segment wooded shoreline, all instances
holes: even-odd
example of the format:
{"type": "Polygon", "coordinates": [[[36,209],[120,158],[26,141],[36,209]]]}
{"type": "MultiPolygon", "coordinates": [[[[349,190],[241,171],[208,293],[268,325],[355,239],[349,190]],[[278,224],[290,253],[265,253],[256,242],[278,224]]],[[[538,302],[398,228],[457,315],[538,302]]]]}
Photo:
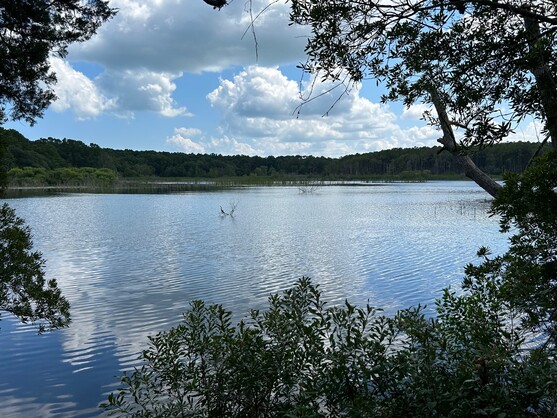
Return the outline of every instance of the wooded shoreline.
{"type": "MultiPolygon", "coordinates": [[[[22,136],[19,132],[0,128],[0,144],[6,149],[2,163],[8,172],[10,186],[59,185],[87,185],[92,182],[112,183],[117,180],[148,181],[201,181],[198,179],[245,184],[265,184],[286,181],[328,180],[337,181],[423,181],[437,179],[463,179],[463,169],[449,152],[441,152],[441,147],[400,148],[334,158],[296,155],[267,157],[240,155],[190,154],[171,152],[120,150],[105,148],[75,140],[49,138],[31,141],[22,136]]],[[[488,174],[498,176],[505,172],[522,172],[529,163],[539,147],[539,143],[516,142],[499,144],[480,150],[470,150],[472,158],[479,168],[488,174]]]]}

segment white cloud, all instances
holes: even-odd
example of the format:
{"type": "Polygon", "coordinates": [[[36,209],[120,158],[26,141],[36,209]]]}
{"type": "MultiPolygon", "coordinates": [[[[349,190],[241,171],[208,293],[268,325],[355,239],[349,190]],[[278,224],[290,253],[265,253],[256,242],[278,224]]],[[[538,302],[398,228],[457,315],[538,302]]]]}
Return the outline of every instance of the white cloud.
{"type": "Polygon", "coordinates": [[[299,102],[298,97],[298,87],[296,82],[289,80],[276,68],[268,68],[253,66],[237,75],[231,80],[221,80],[219,87],[208,95],[210,102],[226,114],[233,114],[250,118],[256,118],[262,116],[277,118],[286,118],[291,119],[294,110],[299,102]],[[272,78],[272,82],[268,81],[272,78]]]}
{"type": "Polygon", "coordinates": [[[177,85],[172,81],[181,76],[181,74],[161,73],[145,70],[139,70],[135,71],[127,70],[122,71],[108,71],[97,77],[96,81],[102,90],[117,97],[116,107],[118,112],[131,115],[136,111],[151,111],[159,113],[163,116],[170,117],[189,115],[185,107],[179,107],[172,97],[177,85]]]}
{"type": "Polygon", "coordinates": [[[262,153],[261,150],[257,150],[248,144],[239,142],[236,139],[230,138],[225,135],[219,138],[213,138],[207,139],[203,136],[203,132],[199,129],[195,128],[188,128],[183,127],[174,129],[174,134],[166,139],[166,143],[172,146],[181,152],[190,153],[215,153],[227,155],[258,155],[262,153]]]}
{"type": "MultiPolygon", "coordinates": [[[[311,78],[302,83],[283,74],[277,66],[303,61],[307,29],[289,25],[289,4],[277,2],[256,20],[258,65],[254,65],[256,49],[250,30],[250,14],[245,12],[248,3],[234,1],[218,12],[200,0],[111,0],[111,6],[119,9],[117,16],[102,27],[94,38],[85,43],[72,45],[69,56],[72,60],[95,63],[101,71],[94,79],[88,79],[82,73],[79,82],[63,83],[68,92],[56,104],[58,110],[73,108],[82,118],[109,110],[116,115],[132,119],[139,112],[154,112],[169,118],[192,115],[182,103],[187,102],[200,116],[195,122],[204,132],[178,129],[166,139],[168,145],[187,152],[239,153],[253,155],[309,154],[334,156],[393,147],[433,145],[438,133],[415,119],[420,108],[414,107],[404,112],[401,119],[387,107],[361,96],[360,86],[356,86],[337,103],[337,98],[344,91],[343,86],[336,88],[329,82],[321,82],[311,78]],[[245,65],[236,76],[220,79],[216,88],[200,77],[201,85],[191,85],[191,90],[176,92],[178,80],[186,74],[214,72],[245,65]],[[205,122],[206,110],[195,101],[203,94],[222,117],[219,124],[205,122]],[[87,86],[86,94],[75,94],[75,85],[87,86]],[[315,98],[300,107],[301,96],[315,98]]],[[[252,0],[255,15],[273,0],[252,0]]],[[[72,75],[72,69],[67,65],[61,69],[72,75]]]]}
{"type": "Polygon", "coordinates": [[[404,109],[403,114],[402,112],[401,118],[406,119],[418,119],[422,118],[425,112],[432,112],[432,114],[436,115],[435,111],[434,111],[433,107],[425,104],[420,103],[418,104],[414,104],[404,109]]]}
{"type": "Polygon", "coordinates": [[[508,141],[518,141],[539,142],[543,141],[544,135],[542,134],[543,126],[540,122],[541,121],[533,120],[529,122],[523,122],[516,130],[515,128],[515,133],[510,135],[508,141]]]}
{"type": "Polygon", "coordinates": [[[175,146],[182,152],[188,153],[201,154],[205,153],[205,149],[204,146],[196,142],[189,137],[200,135],[201,131],[197,129],[182,128],[178,128],[174,130],[174,134],[166,140],[167,143],[175,146]]]}
{"type": "Polygon", "coordinates": [[[301,103],[298,83],[285,77],[277,67],[250,66],[229,80],[221,80],[220,85],[207,96],[212,105],[222,113],[221,131],[241,143],[247,144],[254,150],[266,155],[291,154],[307,154],[337,156],[358,152],[364,152],[387,148],[410,146],[432,145],[438,134],[434,129],[423,124],[404,129],[397,124],[397,117],[386,106],[375,103],[359,95],[360,89],[356,86],[335,105],[327,117],[322,117],[336,100],[331,94],[319,94],[331,90],[332,84],[310,81],[304,84],[302,95],[307,98],[310,93],[319,98],[302,106],[299,115],[294,112],[301,103]],[[311,85],[313,89],[311,93],[307,90],[311,85]]]}
{"type": "MultiPolygon", "coordinates": [[[[87,43],[72,45],[71,58],[98,62],[106,68],[114,70],[147,68],[152,71],[176,73],[185,71],[189,72],[218,71],[234,65],[246,65],[256,63],[256,47],[250,31],[250,18],[243,1],[234,1],[218,12],[201,0],[188,1],[176,0],[145,0],[141,1],[127,0],[111,0],[111,6],[120,9],[116,17],[101,28],[97,36],[87,43]]],[[[303,59],[305,39],[302,35],[307,34],[307,29],[289,25],[289,5],[278,2],[265,11],[255,22],[258,62],[265,65],[271,65],[287,62],[296,63],[303,59]]],[[[252,0],[255,15],[269,4],[269,0],[252,0]]]]}
{"type": "Polygon", "coordinates": [[[176,84],[172,81],[182,74],[162,73],[152,72],[147,70],[139,71],[107,71],[92,80],[82,73],[74,69],[67,61],[53,57],[50,61],[52,70],[56,73],[57,82],[54,88],[57,99],[52,105],[52,109],[59,113],[70,109],[78,119],[88,119],[109,111],[124,117],[133,117],[135,111],[152,111],[166,117],[187,116],[191,115],[186,108],[178,105],[172,96],[176,88],[176,84]]]}
{"type": "Polygon", "coordinates": [[[193,137],[198,136],[202,134],[202,130],[195,128],[189,128],[181,127],[183,128],[179,128],[175,129],[175,134],[179,134],[183,136],[193,137]]]}
{"type": "MultiPolygon", "coordinates": [[[[242,1],[232,2],[219,12],[200,0],[191,1],[175,0],[111,0],[111,7],[118,9],[117,15],[101,27],[96,36],[87,42],[71,44],[69,58],[75,62],[93,62],[104,71],[88,84],[96,87],[104,94],[114,98],[114,112],[119,116],[132,119],[137,111],[152,111],[167,117],[190,115],[184,106],[177,104],[173,96],[177,84],[173,82],[185,73],[215,72],[238,65],[253,64],[256,60],[256,52],[260,63],[273,64],[288,62],[295,63],[302,59],[305,40],[301,35],[307,29],[288,25],[289,4],[276,3],[259,16],[255,24],[258,48],[250,35],[250,18],[242,1]]],[[[269,4],[269,0],[252,0],[255,15],[269,4]]],[[[71,106],[60,100],[57,110],[65,110],[71,106]]]]}
{"type": "Polygon", "coordinates": [[[213,152],[221,154],[230,155],[248,155],[253,156],[262,154],[261,150],[256,150],[249,144],[240,142],[235,139],[224,136],[220,138],[212,138],[207,147],[213,152]]]}
{"type": "Polygon", "coordinates": [[[55,94],[58,98],[52,105],[52,109],[58,112],[62,112],[70,108],[74,112],[78,119],[86,119],[97,116],[107,109],[113,108],[115,104],[114,100],[109,99],[100,92],[93,82],[82,73],[73,69],[67,62],[59,58],[52,57],[50,61],[51,67],[56,74],[57,78],[57,83],[54,87],[55,94]]]}

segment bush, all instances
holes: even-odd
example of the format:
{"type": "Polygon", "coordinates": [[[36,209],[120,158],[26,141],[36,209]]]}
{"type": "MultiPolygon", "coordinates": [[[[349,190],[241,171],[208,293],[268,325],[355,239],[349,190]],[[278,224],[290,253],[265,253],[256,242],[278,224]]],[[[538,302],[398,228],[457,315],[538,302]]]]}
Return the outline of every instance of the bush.
{"type": "Polygon", "coordinates": [[[8,173],[9,184],[12,186],[29,187],[59,186],[80,187],[109,187],[114,185],[117,180],[117,174],[112,170],[104,168],[99,169],[86,167],[76,168],[72,168],[68,167],[49,170],[42,168],[24,167],[26,168],[12,168],[8,173]]]}

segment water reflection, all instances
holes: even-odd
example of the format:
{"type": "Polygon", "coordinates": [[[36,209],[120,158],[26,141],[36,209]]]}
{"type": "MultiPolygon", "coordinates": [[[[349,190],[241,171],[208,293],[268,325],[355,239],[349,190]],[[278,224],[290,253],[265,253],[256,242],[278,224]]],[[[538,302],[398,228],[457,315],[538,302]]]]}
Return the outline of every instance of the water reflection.
{"type": "Polygon", "coordinates": [[[349,300],[385,308],[387,313],[416,303],[430,303],[444,286],[459,282],[464,264],[472,260],[479,245],[487,245],[499,252],[506,245],[495,220],[488,218],[487,195],[470,182],[397,184],[368,187],[333,186],[320,188],[315,194],[299,194],[296,187],[242,188],[210,193],[188,193],[161,195],[67,195],[9,200],[20,216],[26,219],[33,231],[35,245],[47,259],[47,277],[56,277],[72,305],[73,326],[66,330],[38,337],[30,327],[20,326],[3,314],[0,338],[0,416],[98,416],[96,406],[116,384],[114,376],[137,364],[137,354],[146,347],[147,336],[177,324],[190,301],[199,298],[225,304],[240,317],[251,308],[264,308],[268,294],[287,288],[303,274],[319,282],[327,298],[335,303],[349,300]],[[234,200],[239,202],[235,217],[219,217],[219,208],[234,200]]]}

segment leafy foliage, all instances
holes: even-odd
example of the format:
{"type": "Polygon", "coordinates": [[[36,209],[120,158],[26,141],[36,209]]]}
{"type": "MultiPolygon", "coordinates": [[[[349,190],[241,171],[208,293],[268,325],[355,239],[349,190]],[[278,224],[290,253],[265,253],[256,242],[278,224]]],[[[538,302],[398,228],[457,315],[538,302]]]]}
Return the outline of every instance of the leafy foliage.
{"type": "Polygon", "coordinates": [[[32,251],[32,242],[29,228],[22,219],[16,216],[15,211],[6,204],[0,206],[0,311],[10,312],[25,323],[29,322],[37,325],[40,333],[50,330],[67,326],[70,320],[69,305],[68,301],[62,296],[56,280],[52,279],[47,281],[44,276],[43,266],[44,262],[40,253],[32,251]]]}
{"type": "MultiPolygon", "coordinates": [[[[545,343],[555,347],[557,343],[557,170],[557,152],[554,151],[540,158],[537,163],[522,175],[510,174],[506,175],[506,186],[494,202],[493,211],[501,217],[501,228],[505,233],[515,228],[518,232],[511,238],[509,251],[503,257],[498,257],[485,262],[490,270],[499,272],[503,278],[502,286],[503,298],[514,301],[516,309],[521,312],[524,325],[530,328],[533,334],[546,336],[545,343]]],[[[476,274],[482,274],[482,271],[470,270],[476,274]]]]}
{"type": "Polygon", "coordinates": [[[270,309],[264,312],[252,311],[249,319],[235,327],[231,323],[231,313],[219,305],[206,306],[202,301],[193,301],[182,324],[169,331],[150,338],[150,349],[142,354],[147,364],[121,380],[128,387],[109,397],[107,409],[133,416],[206,416],[223,417],[292,416],[319,416],[322,408],[339,413],[362,411],[367,408],[367,394],[375,390],[368,385],[366,377],[375,363],[380,367],[385,357],[392,333],[390,320],[375,314],[375,310],[368,306],[362,309],[346,303],[344,307],[326,307],[317,288],[307,278],[303,278],[291,289],[269,298],[270,309]]]}
{"type": "Polygon", "coordinates": [[[116,173],[111,170],[104,168],[99,169],[89,168],[59,168],[51,170],[47,170],[43,168],[35,168],[27,167],[22,169],[18,168],[11,169],[7,174],[11,186],[72,186],[79,187],[83,186],[92,187],[109,187],[114,185],[117,179],[116,173]]]}
{"type": "Polygon", "coordinates": [[[481,265],[468,265],[462,288],[458,290],[446,289],[436,304],[437,315],[433,318],[426,317],[421,306],[400,311],[393,317],[386,317],[370,306],[358,307],[347,302],[340,306],[327,306],[318,287],[307,278],[301,278],[292,288],[269,297],[269,309],[263,312],[253,310],[248,318],[233,326],[230,313],[220,305],[208,305],[195,300],[179,326],[150,338],[150,346],[142,355],[143,365],[121,379],[122,387],[102,406],[107,412],[132,417],[341,417],[542,417],[556,416],[557,412],[557,370],[555,336],[555,265],[557,154],[551,153],[537,161],[523,176],[513,175],[494,205],[504,231],[512,224],[516,230],[509,251],[501,257],[490,258],[487,249],[480,249],[481,265]]]}
{"type": "Polygon", "coordinates": [[[50,71],[49,56],[66,56],[68,44],[88,40],[101,25],[115,14],[115,10],[110,8],[107,0],[1,0],[0,5],[0,86],[0,125],[9,118],[13,120],[23,119],[32,125],[55,98],[52,86],[56,81],[56,75],[50,71]]]}
{"type": "MultiPolygon", "coordinates": [[[[308,61],[303,67],[306,71],[321,73],[324,77],[346,82],[348,90],[351,82],[358,82],[371,77],[383,82],[388,91],[383,100],[401,100],[407,105],[424,102],[432,105],[434,90],[449,113],[451,119],[444,122],[464,129],[463,144],[491,144],[499,141],[509,134],[514,126],[527,115],[534,115],[544,121],[553,141],[553,146],[557,146],[557,131],[556,108],[557,90],[554,76],[557,66],[556,56],[557,10],[554,1],[474,0],[464,2],[459,0],[397,0],[385,2],[291,0],[291,22],[310,26],[312,31],[306,46],[308,61]],[[501,102],[509,103],[510,111],[505,113],[501,111],[501,102]]],[[[440,127],[443,123],[436,115],[426,114],[430,121],[440,127]]]]}

